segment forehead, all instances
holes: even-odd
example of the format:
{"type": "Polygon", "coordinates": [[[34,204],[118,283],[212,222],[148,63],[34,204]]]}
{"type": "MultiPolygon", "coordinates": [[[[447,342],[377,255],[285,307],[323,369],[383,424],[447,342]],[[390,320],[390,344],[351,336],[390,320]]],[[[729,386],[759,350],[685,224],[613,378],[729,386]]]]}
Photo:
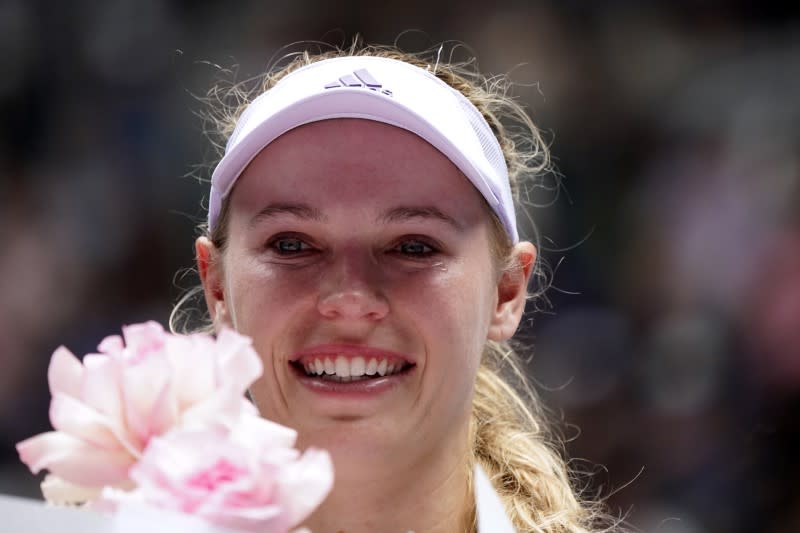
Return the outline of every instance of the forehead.
{"type": "Polygon", "coordinates": [[[289,131],[262,150],[244,171],[231,195],[232,209],[248,211],[261,209],[266,202],[302,202],[322,209],[340,207],[378,209],[401,205],[432,205],[452,215],[469,219],[476,217],[487,218],[486,205],[481,195],[453,163],[434,147],[413,133],[387,124],[361,119],[336,119],[311,123],[289,131]]]}

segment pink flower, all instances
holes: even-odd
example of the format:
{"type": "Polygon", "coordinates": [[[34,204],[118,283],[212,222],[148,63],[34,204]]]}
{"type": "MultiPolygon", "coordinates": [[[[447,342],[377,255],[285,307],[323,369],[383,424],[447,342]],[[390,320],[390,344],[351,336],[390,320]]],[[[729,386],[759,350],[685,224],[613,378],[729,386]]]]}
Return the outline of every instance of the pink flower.
{"type": "Polygon", "coordinates": [[[292,447],[295,436],[293,431],[254,416],[245,415],[238,426],[231,431],[214,429],[175,431],[163,437],[152,439],[142,458],[129,472],[137,487],[133,492],[105,489],[100,506],[114,507],[126,503],[147,505],[190,514],[221,526],[238,530],[265,533],[285,533],[305,519],[322,501],[331,488],[333,479],[331,462],[327,452],[309,448],[302,456],[292,447]]]}
{"type": "Polygon", "coordinates": [[[43,488],[62,501],[69,500],[69,488],[75,484],[81,500],[94,489],[109,485],[129,487],[129,469],[137,461],[152,438],[164,434],[174,428],[233,427],[243,413],[255,413],[255,408],[244,397],[245,390],[262,373],[262,365],[249,339],[229,330],[222,331],[216,340],[207,335],[170,335],[155,321],[123,328],[124,339],[118,336],[106,337],[99,346],[99,354],[86,354],[82,363],[66,348],[60,347],[53,354],[47,373],[51,394],[50,419],[55,431],[44,433],[18,443],[17,449],[23,462],[35,473],[47,468],[56,478],[49,477],[43,488]]]}

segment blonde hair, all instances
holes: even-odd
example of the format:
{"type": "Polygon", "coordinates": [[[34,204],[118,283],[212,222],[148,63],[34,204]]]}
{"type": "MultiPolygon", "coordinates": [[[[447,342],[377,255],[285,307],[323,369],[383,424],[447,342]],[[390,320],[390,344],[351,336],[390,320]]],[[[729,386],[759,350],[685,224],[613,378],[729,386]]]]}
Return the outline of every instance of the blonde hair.
{"type": "MultiPolygon", "coordinates": [[[[477,375],[470,428],[472,443],[472,460],[481,464],[498,492],[517,530],[521,532],[584,532],[605,530],[602,525],[609,522],[599,510],[599,504],[583,500],[563,457],[562,441],[552,434],[543,407],[528,383],[518,357],[508,343],[487,342],[477,375]]],[[[206,96],[210,111],[204,116],[214,128],[206,132],[220,155],[242,112],[254,97],[271,88],[285,75],[312,62],[339,56],[364,55],[394,58],[427,69],[466,96],[484,116],[501,145],[508,168],[511,187],[517,204],[523,180],[534,180],[550,170],[549,152],[538,129],[521,106],[507,94],[508,84],[502,77],[486,78],[471,69],[472,62],[454,63],[439,62],[442,48],[419,54],[409,54],[394,47],[368,46],[357,40],[349,47],[312,54],[305,50],[285,57],[282,64],[274,66],[265,74],[247,82],[217,85],[206,96]]],[[[492,253],[500,268],[519,268],[509,263],[513,246],[499,221],[487,207],[494,220],[492,253]]],[[[209,234],[204,224],[200,229],[220,251],[226,247],[227,205],[225,201],[214,231],[209,234]]],[[[185,295],[177,304],[170,319],[173,331],[183,318],[183,305],[202,288],[196,287],[193,293],[185,295]]],[[[546,277],[538,261],[533,275],[540,280],[546,277]]],[[[468,465],[470,480],[473,465],[468,465]]]]}

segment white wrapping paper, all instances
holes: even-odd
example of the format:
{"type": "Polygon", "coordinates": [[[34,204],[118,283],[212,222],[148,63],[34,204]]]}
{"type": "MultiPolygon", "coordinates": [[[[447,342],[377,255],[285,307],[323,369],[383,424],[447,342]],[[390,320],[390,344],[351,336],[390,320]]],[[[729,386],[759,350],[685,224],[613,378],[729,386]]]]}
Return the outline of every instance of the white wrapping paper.
{"type": "Polygon", "coordinates": [[[478,465],[476,465],[474,475],[474,488],[476,503],[478,527],[478,533],[517,533],[506,513],[499,496],[496,492],[483,469],[478,465]]]}
{"type": "Polygon", "coordinates": [[[86,509],[50,506],[40,501],[0,495],[0,530],[4,533],[166,533],[235,533],[230,530],[213,526],[196,517],[143,506],[124,506],[114,515],[102,513],[86,509]]]}

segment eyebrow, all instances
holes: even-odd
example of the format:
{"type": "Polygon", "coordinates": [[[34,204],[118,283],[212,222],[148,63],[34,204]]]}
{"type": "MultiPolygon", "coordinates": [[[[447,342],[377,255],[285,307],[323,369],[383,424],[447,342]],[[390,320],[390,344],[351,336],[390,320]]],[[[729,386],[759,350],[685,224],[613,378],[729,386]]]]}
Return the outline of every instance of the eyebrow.
{"type": "Polygon", "coordinates": [[[463,231],[463,226],[452,217],[446,214],[439,209],[433,206],[402,206],[391,209],[382,215],[378,220],[384,223],[400,222],[418,219],[433,219],[443,221],[458,231],[463,231]]]}
{"type": "Polygon", "coordinates": [[[324,221],[327,219],[320,210],[311,207],[305,204],[281,203],[274,203],[268,205],[259,211],[250,221],[250,227],[254,226],[263,221],[286,215],[290,215],[298,218],[316,221],[324,221]]]}
{"type": "MultiPolygon", "coordinates": [[[[444,222],[458,231],[463,231],[463,226],[452,217],[433,206],[401,206],[390,209],[377,218],[377,222],[384,224],[411,221],[417,219],[428,220],[432,219],[444,222]]],[[[327,221],[327,217],[319,210],[305,204],[285,203],[274,203],[266,206],[253,216],[249,223],[251,227],[264,221],[282,216],[289,215],[297,218],[321,222],[327,221]]]]}

